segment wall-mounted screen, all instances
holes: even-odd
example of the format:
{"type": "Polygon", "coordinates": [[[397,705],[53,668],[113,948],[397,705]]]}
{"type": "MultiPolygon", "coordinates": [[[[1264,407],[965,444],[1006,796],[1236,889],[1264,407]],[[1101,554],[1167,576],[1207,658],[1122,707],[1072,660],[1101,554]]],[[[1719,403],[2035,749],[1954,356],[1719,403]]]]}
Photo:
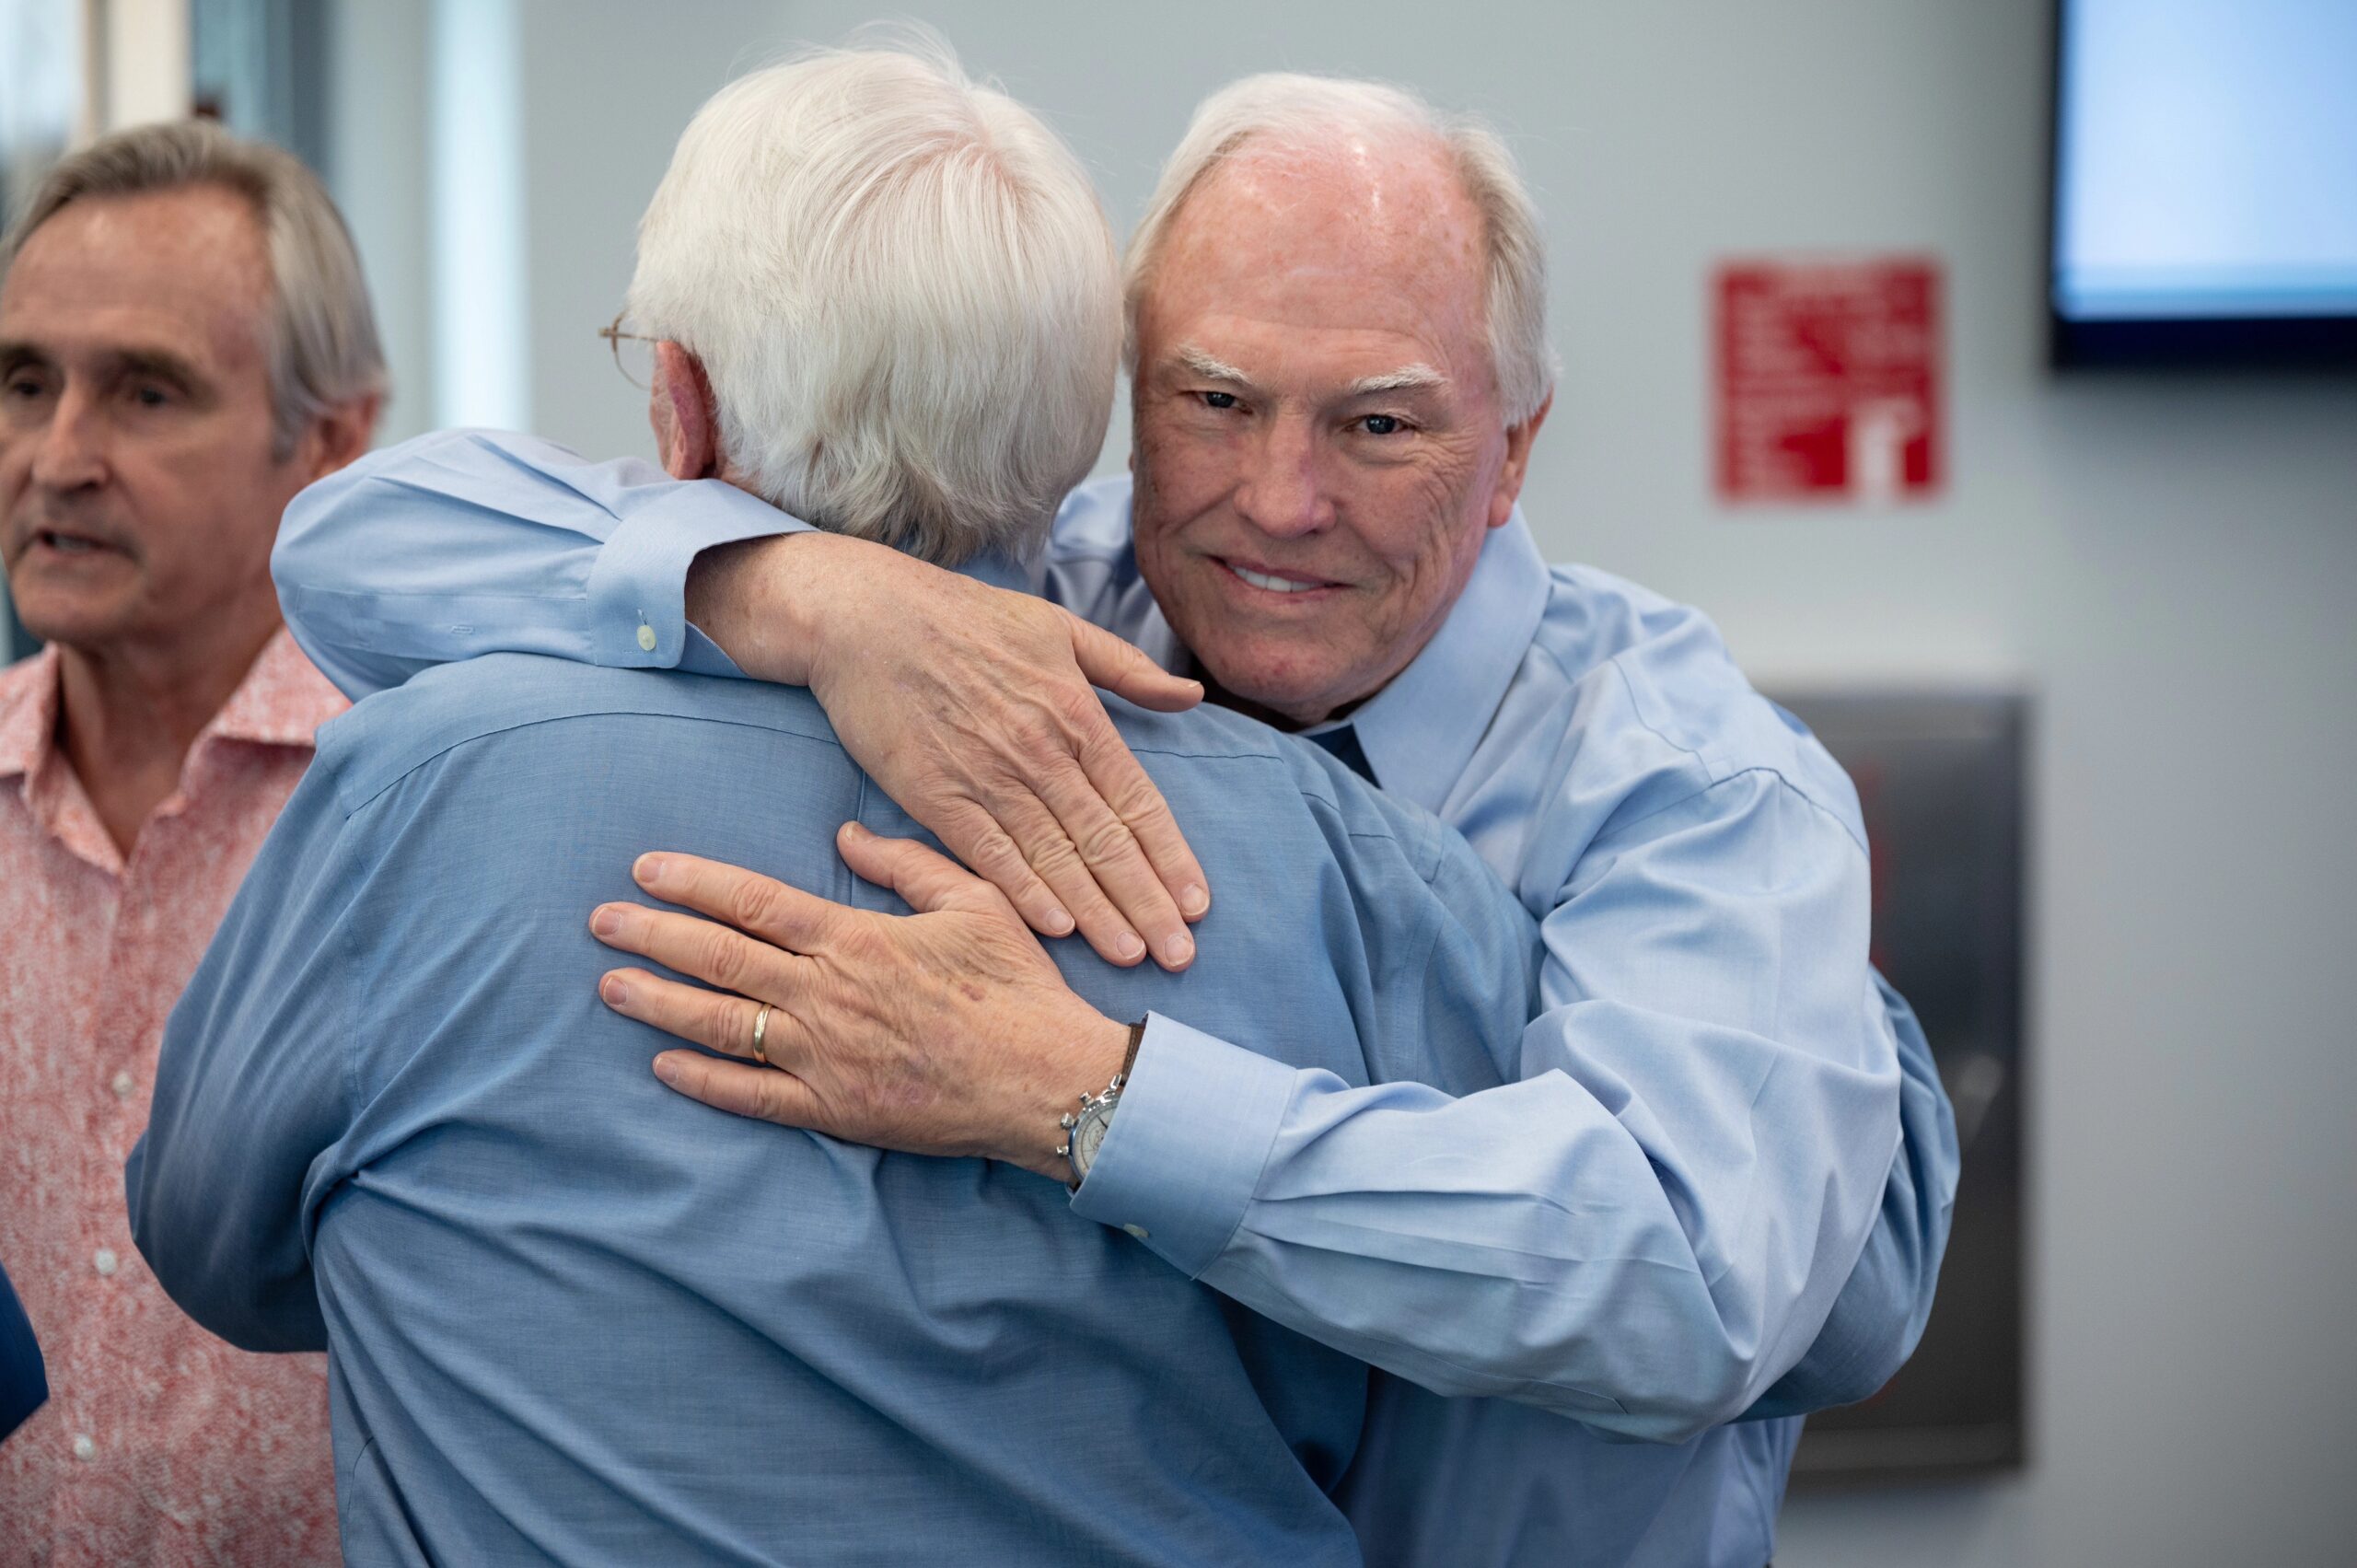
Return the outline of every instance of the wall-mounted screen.
{"type": "Polygon", "coordinates": [[[2357,364],[2357,0],[2059,0],[2050,303],[2056,364],[2357,364]]]}

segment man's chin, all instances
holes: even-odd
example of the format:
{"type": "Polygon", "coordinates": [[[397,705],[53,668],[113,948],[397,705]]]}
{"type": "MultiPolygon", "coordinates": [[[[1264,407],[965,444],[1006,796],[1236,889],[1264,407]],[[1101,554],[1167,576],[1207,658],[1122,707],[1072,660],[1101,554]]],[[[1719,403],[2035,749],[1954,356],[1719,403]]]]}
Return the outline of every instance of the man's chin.
{"type": "Polygon", "coordinates": [[[20,588],[12,581],[11,589],[17,619],[23,631],[34,640],[71,647],[98,647],[121,639],[129,628],[132,606],[114,598],[45,590],[44,586],[32,582],[20,588]]]}
{"type": "Polygon", "coordinates": [[[1283,728],[1296,728],[1321,722],[1346,700],[1334,694],[1348,688],[1346,672],[1284,658],[1211,658],[1197,655],[1211,681],[1215,696],[1226,705],[1283,728]]]}
{"type": "Polygon", "coordinates": [[[1336,645],[1344,640],[1357,645],[1366,641],[1353,621],[1330,612],[1292,626],[1271,627],[1258,618],[1221,612],[1225,608],[1192,596],[1162,600],[1174,630],[1213,683],[1214,699],[1279,727],[1296,727],[1318,722],[1334,709],[1379,684],[1379,680],[1355,681],[1353,666],[1336,645]]]}

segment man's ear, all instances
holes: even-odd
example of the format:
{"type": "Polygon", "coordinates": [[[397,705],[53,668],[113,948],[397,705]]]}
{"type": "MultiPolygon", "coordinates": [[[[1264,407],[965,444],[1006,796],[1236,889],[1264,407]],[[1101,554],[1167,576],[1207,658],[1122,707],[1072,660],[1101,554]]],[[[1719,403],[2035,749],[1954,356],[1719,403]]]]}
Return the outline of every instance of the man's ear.
{"type": "Polygon", "coordinates": [[[1492,495],[1487,523],[1490,528],[1501,528],[1510,519],[1527,474],[1529,458],[1535,439],[1551,408],[1552,392],[1527,420],[1506,430],[1507,452],[1492,495]]]}
{"type": "Polygon", "coordinates": [[[305,483],[313,482],[357,459],[369,449],[383,401],[380,394],[369,393],[328,407],[314,418],[296,448],[296,459],[303,468],[305,483]]]}
{"type": "Polygon", "coordinates": [[[717,410],[708,377],[699,360],[677,343],[665,339],[655,345],[649,415],[664,470],[674,479],[690,480],[719,476],[722,468],[717,430],[717,410]]]}

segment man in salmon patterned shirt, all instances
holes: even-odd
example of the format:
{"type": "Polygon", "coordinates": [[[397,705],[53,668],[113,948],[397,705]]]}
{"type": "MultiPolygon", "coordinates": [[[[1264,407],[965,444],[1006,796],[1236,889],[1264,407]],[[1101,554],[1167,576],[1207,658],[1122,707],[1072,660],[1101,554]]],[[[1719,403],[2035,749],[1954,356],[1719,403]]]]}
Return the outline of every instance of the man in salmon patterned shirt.
{"type": "Polygon", "coordinates": [[[296,491],[366,451],[384,389],[383,360],[356,258],[339,215],[315,179],[289,156],[194,122],[145,127],[100,141],[54,168],[0,247],[0,552],[21,621],[49,646],[0,675],[0,1255],[45,1350],[52,1398],[0,1450],[0,1555],[12,1563],[307,1565],[338,1561],[323,1359],[240,1353],[186,1319],[150,1276],[126,1229],[122,1165],[143,1129],[163,1024],[262,840],[311,758],[314,730],[345,705],[283,630],[267,565],[281,511],[296,491]]]}

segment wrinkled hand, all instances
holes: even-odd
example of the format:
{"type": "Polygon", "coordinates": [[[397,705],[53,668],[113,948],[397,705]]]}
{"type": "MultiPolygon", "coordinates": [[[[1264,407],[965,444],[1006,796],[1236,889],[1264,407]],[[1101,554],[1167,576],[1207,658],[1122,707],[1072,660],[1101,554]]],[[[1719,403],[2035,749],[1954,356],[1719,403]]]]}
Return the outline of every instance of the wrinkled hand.
{"type": "Polygon", "coordinates": [[[852,756],[917,820],[1001,890],[1033,928],[1051,936],[1077,930],[1108,961],[1128,965],[1151,954],[1167,969],[1185,968],[1195,952],[1186,923],[1209,909],[1208,883],[1157,789],[1112,727],[1095,686],[1156,711],[1181,711],[1201,701],[1201,684],[1167,674],[1132,645],[1033,596],[997,589],[863,540],[802,533],[704,552],[688,579],[690,618],[752,676],[810,688],[852,756]]]}
{"type": "Polygon", "coordinates": [[[761,1005],[772,1007],[761,1037],[767,1067],[671,1050],[655,1059],[656,1075],[682,1093],[721,1109],[879,1147],[929,1155],[998,1158],[1062,1179],[1059,1119],[1084,1092],[1099,1092],[1121,1066],[1129,1033],[1072,992],[1001,892],[926,848],[846,823],[837,841],[847,864],[865,879],[893,888],[918,913],[898,917],[836,905],[762,876],[697,857],[668,854],[642,855],[633,875],[647,893],[712,919],[621,902],[600,906],[590,921],[598,939],[723,989],[709,991],[627,967],[603,976],[599,994],[615,1011],[732,1058],[749,1059],[761,1005]]]}

